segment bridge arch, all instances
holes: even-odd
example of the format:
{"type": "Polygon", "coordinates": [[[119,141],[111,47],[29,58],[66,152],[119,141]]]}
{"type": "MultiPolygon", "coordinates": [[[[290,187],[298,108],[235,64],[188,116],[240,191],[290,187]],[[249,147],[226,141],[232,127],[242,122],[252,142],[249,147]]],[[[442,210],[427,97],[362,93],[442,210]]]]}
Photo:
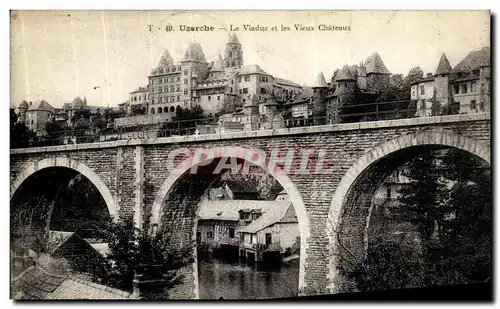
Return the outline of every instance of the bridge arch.
{"type": "MultiPolygon", "coordinates": [[[[305,287],[305,276],[307,256],[307,241],[310,235],[309,221],[305,205],[297,188],[286,174],[281,169],[269,170],[265,162],[257,165],[276,179],[288,195],[296,213],[298,221],[300,238],[300,254],[298,286],[299,296],[305,287]]],[[[165,202],[172,189],[189,171],[192,168],[199,164],[192,155],[184,160],[173,170],[161,186],[156,195],[152,206],[150,223],[153,225],[161,225],[161,216],[164,212],[165,202]]],[[[248,160],[248,152],[253,150],[240,147],[231,147],[218,147],[210,149],[214,159],[220,159],[224,157],[232,157],[242,161],[248,160]]],[[[199,298],[198,281],[198,270],[197,259],[193,262],[194,290],[195,298],[199,298]]],[[[194,230],[192,236],[194,241],[196,234],[194,230]]]]}
{"type": "Polygon", "coordinates": [[[343,292],[337,285],[339,257],[339,252],[345,249],[344,245],[339,243],[339,238],[347,237],[340,235],[344,225],[354,226],[350,230],[356,229],[360,232],[349,244],[357,243],[358,248],[362,244],[358,251],[366,251],[367,241],[365,233],[369,223],[372,205],[370,200],[373,196],[373,188],[360,187],[370,176],[370,180],[382,181],[397,167],[404,163],[403,159],[413,155],[426,147],[455,148],[476,156],[491,165],[491,154],[490,147],[486,144],[470,138],[445,130],[440,130],[425,130],[417,133],[404,135],[378,145],[366,153],[353,164],[344,175],[337,187],[331,202],[326,225],[329,242],[328,281],[328,288],[331,293],[343,292]],[[357,216],[356,221],[345,222],[344,215],[348,213],[357,216]],[[357,206],[356,203],[361,204],[365,206],[357,206]]]}
{"type": "Polygon", "coordinates": [[[79,161],[66,157],[52,157],[54,158],[49,158],[30,163],[23,167],[23,168],[11,184],[10,189],[10,198],[12,199],[22,183],[32,175],[41,170],[52,167],[65,167],[76,171],[84,176],[97,188],[104,200],[107,206],[110,215],[113,221],[117,219],[117,211],[115,202],[113,196],[108,188],[99,176],[91,168],[79,161]]]}

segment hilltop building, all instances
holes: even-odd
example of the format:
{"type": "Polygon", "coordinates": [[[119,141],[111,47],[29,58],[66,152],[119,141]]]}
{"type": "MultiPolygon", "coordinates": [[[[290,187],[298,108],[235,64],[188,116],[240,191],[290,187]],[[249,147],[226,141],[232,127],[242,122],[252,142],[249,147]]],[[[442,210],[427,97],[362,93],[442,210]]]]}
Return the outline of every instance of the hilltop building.
{"type": "Polygon", "coordinates": [[[417,101],[417,116],[431,116],[434,104],[436,110],[440,113],[449,113],[453,114],[458,113],[490,113],[490,82],[491,74],[490,47],[485,47],[479,50],[472,51],[453,68],[451,66],[444,52],[440,59],[434,74],[429,74],[424,78],[412,84],[411,89],[411,100],[417,101]]]}
{"type": "Polygon", "coordinates": [[[167,113],[174,116],[177,108],[191,108],[195,105],[201,106],[207,115],[213,115],[223,112],[235,112],[242,109],[250,101],[264,101],[273,96],[279,100],[285,100],[301,90],[301,86],[289,80],[274,77],[257,65],[244,65],[243,48],[236,35],[233,33],[226,44],[223,55],[218,54],[213,62],[208,62],[200,44],[193,42],[189,43],[183,60],[175,62],[166,48],[157,66],[153,69],[148,77],[149,82],[148,87],[143,87],[136,91],[130,93],[130,102],[131,106],[135,103],[145,106],[148,114],[167,113]]]}

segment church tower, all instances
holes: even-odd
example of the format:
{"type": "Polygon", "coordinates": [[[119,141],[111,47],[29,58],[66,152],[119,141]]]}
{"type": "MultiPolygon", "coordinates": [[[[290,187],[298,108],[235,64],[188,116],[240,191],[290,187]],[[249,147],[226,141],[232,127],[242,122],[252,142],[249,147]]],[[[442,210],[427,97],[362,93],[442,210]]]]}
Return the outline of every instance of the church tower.
{"type": "Polygon", "coordinates": [[[242,66],[243,64],[243,54],[242,47],[235,33],[232,33],[227,44],[225,49],[223,62],[225,68],[238,66],[242,66]]]}

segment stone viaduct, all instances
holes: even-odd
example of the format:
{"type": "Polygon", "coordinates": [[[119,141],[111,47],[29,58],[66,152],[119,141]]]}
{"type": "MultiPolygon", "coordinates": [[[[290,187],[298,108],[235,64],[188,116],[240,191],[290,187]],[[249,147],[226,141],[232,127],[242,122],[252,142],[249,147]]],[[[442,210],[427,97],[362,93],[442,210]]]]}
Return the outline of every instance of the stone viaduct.
{"type": "MultiPolygon", "coordinates": [[[[299,295],[341,292],[337,267],[339,261],[337,253],[346,248],[356,256],[362,256],[366,245],[365,232],[368,226],[372,201],[376,188],[393,170],[419,153],[434,147],[448,147],[460,149],[478,157],[490,165],[490,114],[469,114],[358,123],[232,133],[107,142],[10,150],[10,171],[11,201],[18,187],[30,176],[40,170],[57,166],[73,169],[87,177],[101,193],[113,218],[118,219],[133,217],[138,227],[149,224],[174,225],[178,242],[194,242],[196,233],[196,206],[202,194],[218,176],[212,172],[215,167],[214,162],[231,157],[241,163],[248,159],[248,148],[261,150],[267,154],[275,153],[280,158],[286,157],[289,150],[293,152],[289,167],[284,163],[269,171],[285,189],[294,205],[299,221],[301,245],[299,280],[299,295]],[[181,149],[193,151],[200,148],[211,150],[216,160],[209,165],[201,159],[195,161],[192,155],[171,152],[181,149]],[[318,164],[323,165],[323,170],[314,168],[312,172],[296,172],[318,164]],[[300,154],[308,151],[312,154],[304,164],[300,159],[300,154]],[[199,167],[197,174],[188,172],[193,166],[199,167]],[[174,163],[175,169],[168,168],[174,163]]],[[[178,298],[198,298],[197,262],[185,270],[184,283],[175,289],[172,296],[178,298]]],[[[268,165],[258,163],[264,168],[268,165]]]]}

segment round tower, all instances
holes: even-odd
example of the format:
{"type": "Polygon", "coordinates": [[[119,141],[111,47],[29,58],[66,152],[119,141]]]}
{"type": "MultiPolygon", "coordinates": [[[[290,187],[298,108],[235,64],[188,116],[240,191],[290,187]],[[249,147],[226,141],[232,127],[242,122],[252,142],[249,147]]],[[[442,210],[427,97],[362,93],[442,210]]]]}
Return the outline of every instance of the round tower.
{"type": "Polygon", "coordinates": [[[312,86],[313,92],[312,103],[313,101],[313,115],[315,124],[325,124],[326,108],[326,103],[325,98],[328,87],[326,81],[322,72],[320,72],[312,86]]]}

